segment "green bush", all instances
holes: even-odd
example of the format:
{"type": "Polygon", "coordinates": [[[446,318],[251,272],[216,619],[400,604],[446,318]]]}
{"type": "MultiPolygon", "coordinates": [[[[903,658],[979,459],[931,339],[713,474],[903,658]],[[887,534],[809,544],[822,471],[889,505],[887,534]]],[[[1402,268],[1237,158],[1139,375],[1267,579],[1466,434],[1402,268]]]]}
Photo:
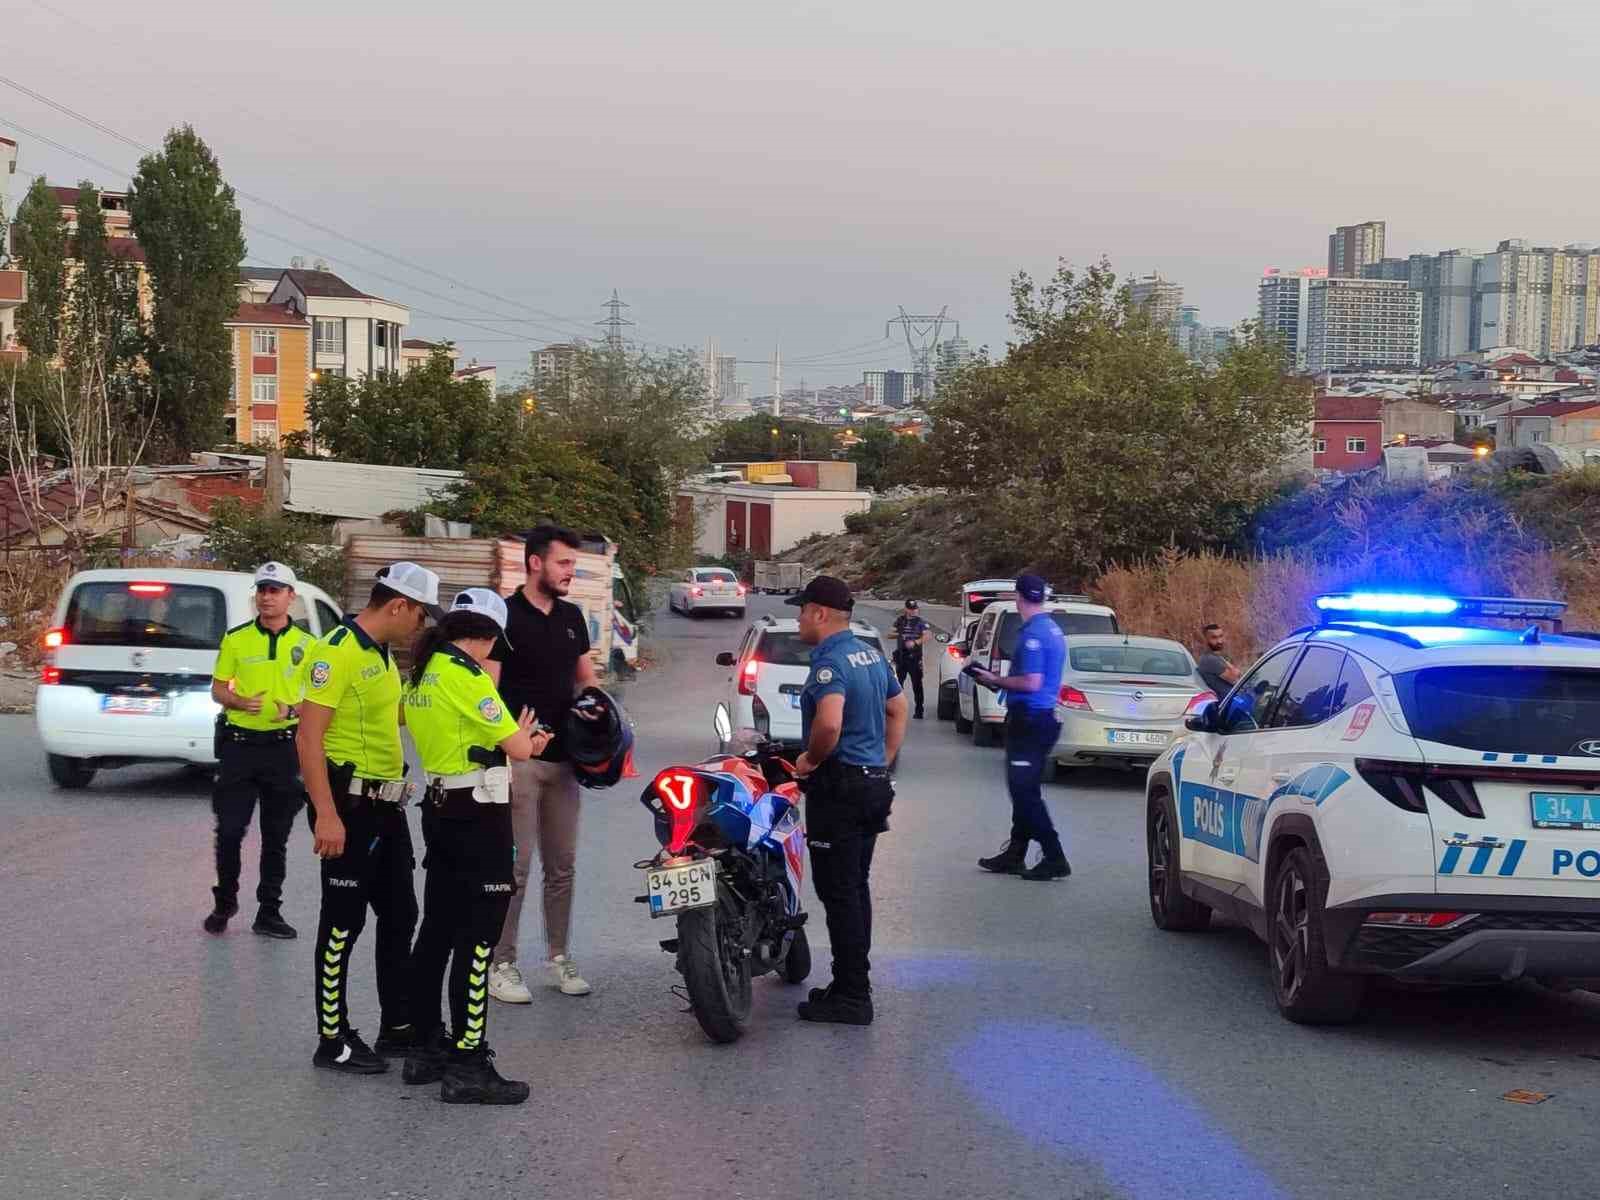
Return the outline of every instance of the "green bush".
{"type": "Polygon", "coordinates": [[[330,543],[328,529],[314,518],[291,514],[271,516],[258,507],[247,505],[235,498],[224,498],[212,509],[212,524],[205,546],[219,568],[251,572],[264,561],[279,561],[291,567],[299,578],[326,591],[337,600],[343,595],[343,558],[339,548],[330,543]]]}

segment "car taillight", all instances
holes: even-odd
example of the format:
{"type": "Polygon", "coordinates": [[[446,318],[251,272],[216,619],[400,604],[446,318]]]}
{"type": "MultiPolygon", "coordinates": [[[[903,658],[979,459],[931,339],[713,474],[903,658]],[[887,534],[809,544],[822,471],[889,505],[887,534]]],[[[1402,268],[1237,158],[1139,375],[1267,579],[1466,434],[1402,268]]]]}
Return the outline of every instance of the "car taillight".
{"type": "Polygon", "coordinates": [[[738,694],[752,696],[756,694],[756,684],[759,665],[755,659],[750,659],[739,673],[737,688],[738,694]]]}
{"type": "Polygon", "coordinates": [[[1069,686],[1061,686],[1058,696],[1058,704],[1067,708],[1085,711],[1092,711],[1092,707],[1086,695],[1079,690],[1069,686]]]}
{"type": "Polygon", "coordinates": [[[1364,923],[1368,925],[1432,929],[1446,928],[1477,915],[1459,912],[1421,912],[1383,911],[1368,914],[1364,923]]]}
{"type": "Polygon", "coordinates": [[[672,853],[682,852],[687,846],[697,821],[698,811],[706,792],[702,780],[696,775],[679,771],[667,771],[657,776],[653,786],[663,805],[669,824],[669,837],[666,849],[672,853]]]}
{"type": "Polygon", "coordinates": [[[747,588],[742,584],[737,584],[736,589],[737,595],[744,597],[747,593],[747,588]]]}
{"type": "Polygon", "coordinates": [[[955,659],[959,659],[963,657],[961,650],[954,645],[946,646],[945,651],[947,655],[955,659]]]}
{"type": "Polygon", "coordinates": [[[702,588],[698,586],[690,588],[690,593],[694,598],[702,597],[704,593],[702,588]]]}
{"type": "Polygon", "coordinates": [[[45,685],[55,685],[60,683],[61,677],[61,669],[52,665],[46,665],[42,667],[41,676],[41,683],[45,685]]]}
{"type": "Polygon", "coordinates": [[[60,648],[67,640],[67,632],[61,628],[52,628],[43,634],[43,645],[46,650],[52,650],[60,648]]]}
{"type": "Polygon", "coordinates": [[[1402,810],[1418,813],[1428,812],[1424,788],[1461,815],[1473,819],[1483,819],[1485,815],[1471,779],[1427,767],[1422,764],[1371,759],[1357,758],[1354,764],[1358,774],[1387,800],[1402,810]]]}
{"type": "Polygon", "coordinates": [[[1207,691],[1194,695],[1186,707],[1184,716],[1197,715],[1207,704],[1214,702],[1218,699],[1213,692],[1207,691]]]}
{"type": "Polygon", "coordinates": [[[163,595],[169,590],[167,584],[161,583],[129,583],[128,590],[133,593],[143,595],[163,595]]]}

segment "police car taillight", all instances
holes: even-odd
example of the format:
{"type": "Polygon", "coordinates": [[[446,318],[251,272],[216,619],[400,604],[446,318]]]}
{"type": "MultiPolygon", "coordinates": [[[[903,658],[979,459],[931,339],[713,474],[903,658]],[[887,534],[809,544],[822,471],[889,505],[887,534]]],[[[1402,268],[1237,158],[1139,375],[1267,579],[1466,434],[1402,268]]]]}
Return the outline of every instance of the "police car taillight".
{"type": "Polygon", "coordinates": [[[1365,919],[1364,924],[1406,928],[1441,929],[1450,927],[1478,914],[1448,911],[1438,912],[1418,912],[1384,911],[1369,913],[1365,919]]]}

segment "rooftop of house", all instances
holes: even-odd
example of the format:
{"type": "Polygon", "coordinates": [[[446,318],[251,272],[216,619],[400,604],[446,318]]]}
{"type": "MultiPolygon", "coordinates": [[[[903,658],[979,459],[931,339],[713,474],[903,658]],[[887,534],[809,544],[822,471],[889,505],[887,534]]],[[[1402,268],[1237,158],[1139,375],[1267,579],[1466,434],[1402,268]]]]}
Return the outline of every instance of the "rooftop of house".
{"type": "Polygon", "coordinates": [[[1363,396],[1338,396],[1325,394],[1315,397],[1315,419],[1321,421],[1380,421],[1383,401],[1379,397],[1363,396]]]}
{"type": "Polygon", "coordinates": [[[290,269],[283,272],[283,277],[288,278],[307,297],[343,298],[350,299],[381,299],[358,290],[338,276],[329,271],[297,269],[290,269]]]}
{"type": "Polygon", "coordinates": [[[1554,400],[1541,403],[1507,414],[1510,418],[1517,419],[1529,417],[1548,417],[1557,418],[1571,415],[1600,407],[1600,400],[1592,398],[1584,400],[1554,400]]]}
{"type": "Polygon", "coordinates": [[[307,317],[291,304],[260,304],[243,302],[238,305],[234,316],[224,324],[231,326],[277,326],[308,327],[307,317]]]}

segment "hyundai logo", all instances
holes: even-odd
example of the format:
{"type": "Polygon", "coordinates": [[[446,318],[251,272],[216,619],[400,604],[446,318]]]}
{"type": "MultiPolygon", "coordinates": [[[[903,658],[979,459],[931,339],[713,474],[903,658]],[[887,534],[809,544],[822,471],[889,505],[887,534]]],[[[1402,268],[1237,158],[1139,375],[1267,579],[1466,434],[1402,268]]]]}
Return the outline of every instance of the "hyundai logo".
{"type": "Polygon", "coordinates": [[[1592,756],[1600,756],[1600,739],[1588,739],[1578,743],[1575,748],[1580,753],[1592,756]]]}

